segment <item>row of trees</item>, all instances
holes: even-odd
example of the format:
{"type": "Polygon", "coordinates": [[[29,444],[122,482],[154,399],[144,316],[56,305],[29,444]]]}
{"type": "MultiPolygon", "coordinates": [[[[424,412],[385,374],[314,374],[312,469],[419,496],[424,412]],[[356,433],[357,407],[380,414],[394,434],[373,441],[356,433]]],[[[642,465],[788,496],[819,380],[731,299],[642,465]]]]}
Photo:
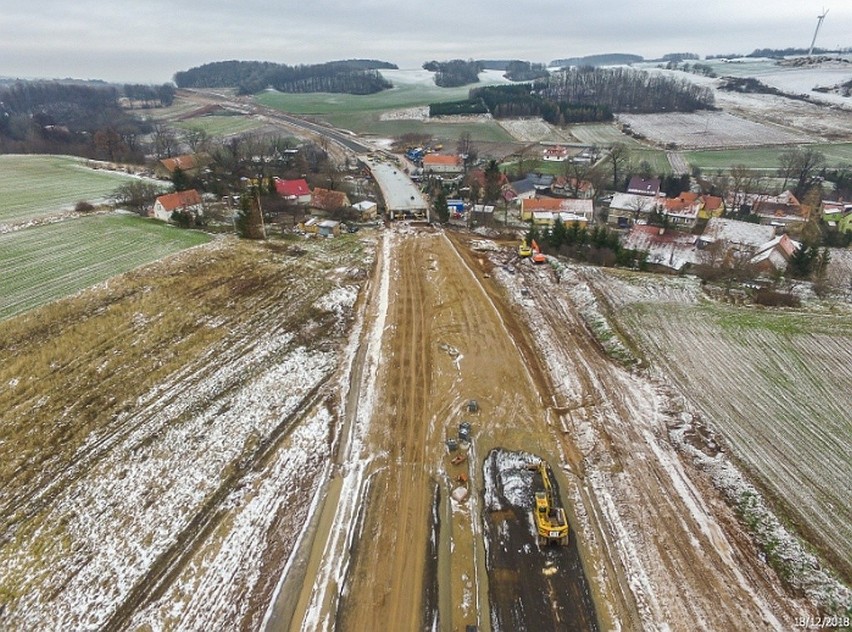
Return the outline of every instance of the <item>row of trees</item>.
{"type": "Polygon", "coordinates": [[[242,94],[252,94],[271,87],[282,92],[323,92],[369,94],[390,88],[392,84],[386,80],[378,73],[378,69],[396,69],[397,65],[375,60],[344,60],[320,64],[292,66],[269,62],[231,60],[233,61],[214,62],[175,73],[174,80],[179,88],[193,88],[234,87],[242,94]]]}
{"type": "Polygon", "coordinates": [[[124,84],[122,88],[123,94],[130,102],[130,108],[140,106],[145,108],[156,107],[167,107],[173,104],[176,92],[175,86],[171,83],[165,83],[160,85],[132,84],[124,84]]]}
{"type": "Polygon", "coordinates": [[[700,86],[683,78],[678,78],[627,68],[609,68],[575,67],[553,73],[546,82],[535,83],[536,90],[549,100],[607,107],[613,112],[628,112],[649,113],[667,111],[691,111],[714,108],[714,98],[711,88],[700,86]]]}
{"type": "Polygon", "coordinates": [[[557,218],[549,230],[543,233],[533,224],[526,237],[529,244],[534,240],[547,252],[564,255],[580,261],[587,261],[596,265],[629,267],[643,269],[646,265],[648,252],[624,248],[621,244],[619,234],[605,226],[594,225],[591,229],[574,221],[567,225],[557,218]]]}

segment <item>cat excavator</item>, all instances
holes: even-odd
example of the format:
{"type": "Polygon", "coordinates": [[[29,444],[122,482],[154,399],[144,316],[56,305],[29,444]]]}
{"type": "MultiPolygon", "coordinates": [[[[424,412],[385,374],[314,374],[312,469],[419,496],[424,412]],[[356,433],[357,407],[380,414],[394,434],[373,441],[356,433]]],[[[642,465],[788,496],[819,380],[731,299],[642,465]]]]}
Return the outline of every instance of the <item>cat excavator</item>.
{"type": "Polygon", "coordinates": [[[547,464],[543,459],[536,464],[528,466],[538,473],[542,481],[543,490],[534,492],[535,505],[533,512],[533,517],[536,527],[539,541],[542,546],[551,544],[568,545],[568,524],[564,508],[560,506],[549,477],[547,464]]]}

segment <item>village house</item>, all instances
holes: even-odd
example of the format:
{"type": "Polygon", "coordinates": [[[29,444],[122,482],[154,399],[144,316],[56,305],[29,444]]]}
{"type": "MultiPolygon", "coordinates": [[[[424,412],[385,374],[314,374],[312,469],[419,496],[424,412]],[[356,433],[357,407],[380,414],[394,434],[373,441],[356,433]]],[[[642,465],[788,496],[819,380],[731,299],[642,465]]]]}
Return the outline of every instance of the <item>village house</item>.
{"type": "Polygon", "coordinates": [[[536,188],[531,178],[529,177],[513,182],[503,189],[503,193],[504,199],[508,202],[533,198],[537,193],[536,188]]]}
{"type": "Polygon", "coordinates": [[[653,268],[668,272],[680,272],[689,265],[693,265],[699,262],[699,252],[696,246],[697,239],[695,235],[648,225],[635,225],[622,241],[624,248],[648,252],[647,263],[653,268]]]}
{"type": "Polygon", "coordinates": [[[628,186],[627,193],[656,197],[660,194],[661,182],[659,178],[647,178],[640,176],[633,176],[630,180],[628,186]]]}
{"type": "Polygon", "coordinates": [[[785,234],[775,236],[775,227],[768,225],[758,224],[723,218],[711,218],[697,244],[700,249],[705,250],[714,244],[725,253],[735,253],[738,258],[754,266],[758,272],[767,274],[777,270],[785,270],[791,256],[800,245],[785,234]]]}
{"type": "Polygon", "coordinates": [[[463,163],[457,155],[428,154],[423,157],[422,164],[422,168],[424,173],[457,175],[463,172],[463,163]]]}
{"type": "Polygon", "coordinates": [[[308,184],[305,179],[300,179],[286,180],[275,177],[274,182],[276,191],[280,196],[289,201],[301,205],[307,205],[311,203],[312,195],[308,184]]]}
{"type": "Polygon", "coordinates": [[[755,251],[761,246],[774,238],[775,234],[775,228],[771,226],[746,222],[725,218],[710,218],[699,240],[699,247],[705,247],[720,240],[733,247],[755,251]]]}
{"type": "Polygon", "coordinates": [[[852,221],[849,220],[852,215],[852,203],[848,203],[840,201],[824,201],[822,209],[822,219],[829,228],[836,229],[842,232],[852,230],[852,221]]]}
{"type": "Polygon", "coordinates": [[[162,195],[156,198],[151,214],[154,218],[168,222],[172,222],[172,216],[175,211],[180,211],[188,213],[195,217],[200,217],[203,213],[203,206],[200,194],[194,189],[162,195]]]}
{"type": "Polygon", "coordinates": [[[576,222],[585,225],[592,221],[594,210],[592,200],[588,199],[566,199],[544,198],[534,198],[521,200],[521,220],[530,221],[537,225],[550,227],[558,218],[565,224],[576,222]]]}
{"type": "Polygon", "coordinates": [[[543,160],[550,162],[562,162],[568,159],[570,155],[569,150],[565,147],[557,145],[558,146],[548,146],[543,149],[543,160]]]}
{"type": "Polygon", "coordinates": [[[191,176],[198,174],[203,165],[199,157],[194,154],[187,154],[159,160],[155,168],[155,174],[161,178],[172,178],[178,169],[191,176]]]}
{"type": "Polygon", "coordinates": [[[731,208],[747,210],[759,216],[761,223],[778,227],[787,227],[794,224],[805,222],[809,219],[809,209],[803,206],[792,192],[786,191],[776,196],[771,196],[759,194],[739,194],[735,200],[732,195],[728,203],[731,208]]]}
{"type": "Polygon", "coordinates": [[[708,220],[714,217],[719,217],[724,214],[725,208],[724,200],[720,197],[709,195],[700,196],[701,205],[698,216],[699,220],[708,220]]]}
{"type": "Polygon", "coordinates": [[[376,219],[378,211],[378,207],[377,203],[369,200],[366,200],[353,204],[352,207],[357,213],[360,221],[371,221],[376,219]]]}
{"type": "MultiPolygon", "coordinates": [[[[468,174],[467,178],[469,186],[475,182],[481,191],[484,191],[486,183],[485,173],[483,169],[472,169],[468,174]]],[[[508,178],[504,172],[500,172],[499,179],[499,186],[501,190],[509,184],[508,178]]]]}
{"type": "Polygon", "coordinates": [[[345,192],[326,189],[318,187],[315,187],[312,193],[310,205],[314,209],[330,212],[348,208],[351,206],[349,199],[345,192]]]}
{"type": "Polygon", "coordinates": [[[781,271],[786,270],[789,261],[793,254],[802,244],[793,240],[786,234],[781,234],[769,241],[759,247],[750,262],[756,269],[759,273],[770,274],[775,271],[781,271]]]}
{"type": "Polygon", "coordinates": [[[630,193],[615,193],[611,201],[606,222],[621,228],[627,228],[638,222],[646,222],[651,212],[660,209],[660,198],[630,193]]]}
{"type": "Polygon", "coordinates": [[[554,181],[551,188],[554,192],[576,198],[591,199],[595,196],[595,189],[593,183],[587,180],[580,180],[573,177],[557,176],[554,181]]]}
{"type": "Polygon", "coordinates": [[[661,212],[673,226],[681,229],[690,230],[696,226],[699,217],[699,213],[702,205],[702,201],[696,193],[687,191],[674,198],[662,198],[661,212]]]}

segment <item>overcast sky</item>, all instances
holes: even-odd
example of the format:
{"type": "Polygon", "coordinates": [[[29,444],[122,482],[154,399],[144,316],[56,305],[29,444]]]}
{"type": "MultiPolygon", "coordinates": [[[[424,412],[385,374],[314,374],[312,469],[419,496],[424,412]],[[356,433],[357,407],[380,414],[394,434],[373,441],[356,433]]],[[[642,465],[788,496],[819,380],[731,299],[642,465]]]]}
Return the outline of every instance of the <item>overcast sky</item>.
{"type": "Polygon", "coordinates": [[[520,59],[539,62],[574,56],[613,52],[639,54],[651,59],[673,51],[706,54],[748,53],[757,48],[808,47],[819,15],[825,7],[829,10],[817,40],[817,47],[852,47],[852,1],[828,0],[824,4],[805,0],[644,0],[602,0],[582,3],[571,0],[512,0],[505,2],[466,0],[437,0],[414,2],[395,0],[309,0],[273,3],[260,0],[137,0],[133,2],[110,0],[7,0],[0,16],[0,76],[99,79],[118,82],[162,83],[171,80],[175,72],[210,62],[233,59],[271,61],[294,65],[350,58],[369,58],[392,62],[403,68],[417,68],[430,59],[520,59]]]}

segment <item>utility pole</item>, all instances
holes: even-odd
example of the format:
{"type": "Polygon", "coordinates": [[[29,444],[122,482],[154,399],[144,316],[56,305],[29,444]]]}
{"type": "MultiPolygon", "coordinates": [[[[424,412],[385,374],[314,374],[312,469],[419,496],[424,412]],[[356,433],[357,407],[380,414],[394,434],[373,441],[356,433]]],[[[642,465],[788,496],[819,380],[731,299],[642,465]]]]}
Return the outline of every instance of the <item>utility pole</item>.
{"type": "Polygon", "coordinates": [[[821,26],[829,10],[823,9],[823,13],[818,16],[818,21],[813,37],[808,54],[809,58],[812,55],[816,39],[821,26]]]}

